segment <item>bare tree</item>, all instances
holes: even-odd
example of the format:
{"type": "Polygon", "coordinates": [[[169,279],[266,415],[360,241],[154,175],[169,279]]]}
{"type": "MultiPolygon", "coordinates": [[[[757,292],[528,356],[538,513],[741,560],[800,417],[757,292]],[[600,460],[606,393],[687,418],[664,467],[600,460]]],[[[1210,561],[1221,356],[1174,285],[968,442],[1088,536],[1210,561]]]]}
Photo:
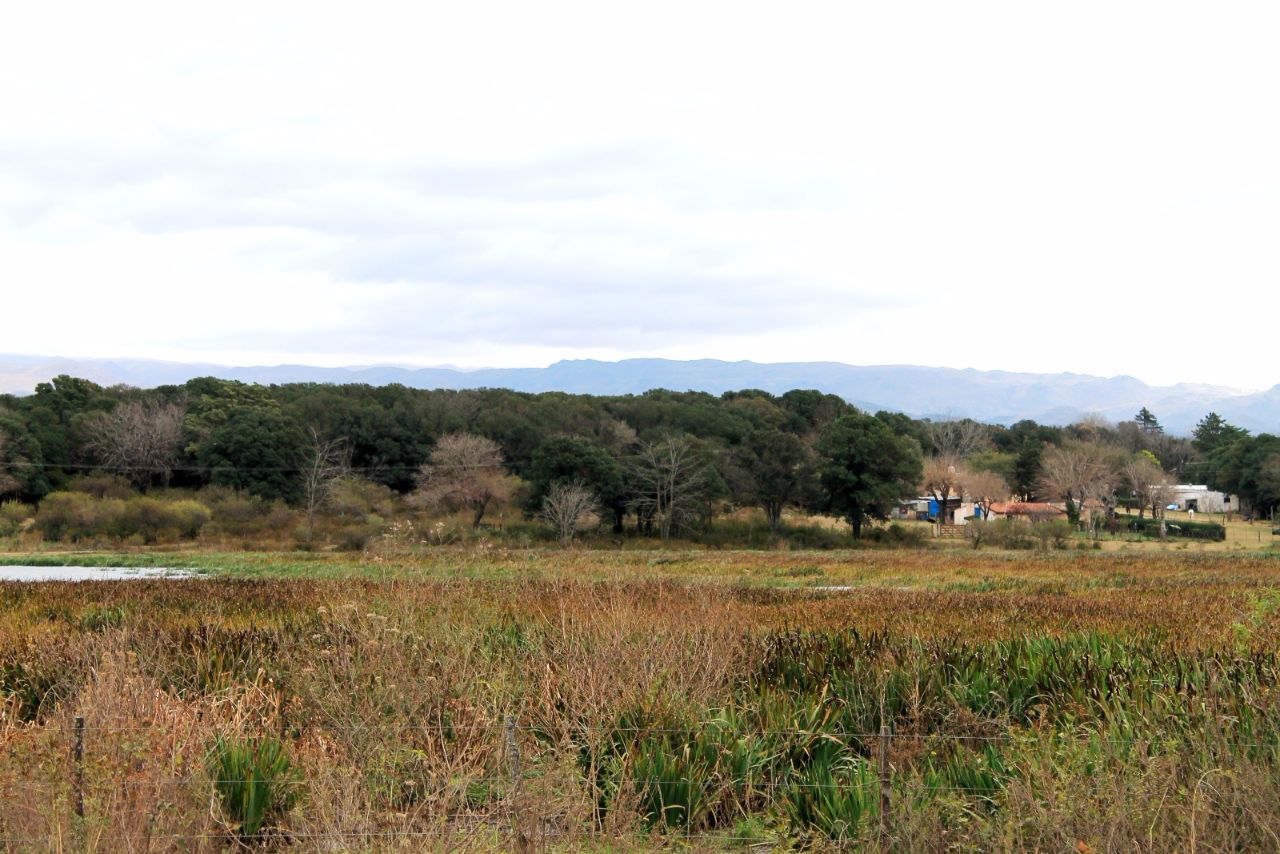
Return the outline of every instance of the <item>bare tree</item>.
{"type": "MultiPolygon", "coordinates": [[[[1120,465],[1120,477],[1138,501],[1140,519],[1144,518],[1146,509],[1150,507],[1152,520],[1164,519],[1165,506],[1172,500],[1174,494],[1173,483],[1149,451],[1142,451],[1120,465]]],[[[1165,527],[1162,523],[1160,527],[1160,537],[1166,536],[1165,527]]]]}
{"type": "Polygon", "coordinates": [[[638,516],[656,526],[660,537],[666,539],[676,532],[690,527],[703,514],[711,481],[708,464],[688,437],[672,437],[658,443],[644,443],[634,463],[634,483],[637,495],[633,503],[638,516]]]}
{"type": "Polygon", "coordinates": [[[922,487],[923,491],[933,497],[939,504],[939,524],[951,524],[948,502],[953,495],[958,497],[963,494],[965,481],[969,473],[960,458],[951,454],[943,454],[925,459],[922,487]]]}
{"type": "Polygon", "coordinates": [[[542,503],[541,516],[556,530],[559,541],[564,545],[570,544],[578,533],[594,517],[598,515],[599,503],[596,494],[581,482],[582,481],[557,481],[552,483],[542,503]]]}
{"type": "Polygon", "coordinates": [[[454,433],[440,437],[418,474],[416,489],[410,499],[419,506],[442,507],[452,510],[466,509],[472,513],[472,526],[478,528],[488,508],[495,503],[509,500],[514,492],[513,480],[505,470],[499,445],[486,437],[464,433],[454,433]]]}
{"type": "MultiPolygon", "coordinates": [[[[1146,509],[1151,506],[1153,518],[1158,518],[1158,509],[1164,505],[1155,503],[1159,497],[1156,493],[1158,487],[1168,486],[1168,478],[1158,464],[1146,453],[1136,455],[1124,464],[1121,471],[1123,481],[1138,501],[1140,519],[1144,517],[1146,509]]],[[[1167,489],[1161,493],[1168,493],[1167,489]]]]}
{"type": "Polygon", "coordinates": [[[186,410],[182,405],[154,400],[120,402],[111,412],[99,415],[92,424],[89,445],[104,466],[123,475],[142,490],[157,481],[167,486],[177,460],[186,410]]]}
{"type": "MultiPolygon", "coordinates": [[[[1064,428],[1064,433],[1070,440],[1084,444],[1094,444],[1111,443],[1117,440],[1117,426],[1100,413],[1096,412],[1085,413],[1081,419],[1064,428]]],[[[1122,442],[1124,437],[1119,437],[1122,442]]]]}
{"type": "Polygon", "coordinates": [[[990,442],[990,430],[988,426],[968,418],[958,418],[948,414],[925,422],[925,430],[934,448],[934,453],[941,457],[951,457],[961,461],[987,448],[990,442]]]}
{"type": "Polygon", "coordinates": [[[334,484],[349,473],[347,442],[346,438],[326,439],[321,437],[313,426],[308,431],[311,444],[303,475],[303,492],[307,522],[306,544],[310,546],[313,540],[315,514],[330,498],[334,484]]]}
{"type": "Polygon", "coordinates": [[[995,502],[1008,500],[1011,494],[1011,490],[1003,477],[995,472],[987,471],[970,472],[963,485],[965,493],[980,507],[984,519],[989,518],[991,511],[991,505],[995,502]]]}
{"type": "Polygon", "coordinates": [[[1166,475],[1151,485],[1149,499],[1153,518],[1164,519],[1166,508],[1175,498],[1175,483],[1166,475]]]}
{"type": "Polygon", "coordinates": [[[1089,498],[1104,498],[1112,490],[1113,478],[1112,472],[1101,451],[1095,444],[1083,444],[1053,448],[1045,453],[1042,460],[1040,483],[1037,489],[1044,494],[1063,499],[1067,502],[1069,515],[1074,523],[1079,517],[1079,511],[1089,498]]]}

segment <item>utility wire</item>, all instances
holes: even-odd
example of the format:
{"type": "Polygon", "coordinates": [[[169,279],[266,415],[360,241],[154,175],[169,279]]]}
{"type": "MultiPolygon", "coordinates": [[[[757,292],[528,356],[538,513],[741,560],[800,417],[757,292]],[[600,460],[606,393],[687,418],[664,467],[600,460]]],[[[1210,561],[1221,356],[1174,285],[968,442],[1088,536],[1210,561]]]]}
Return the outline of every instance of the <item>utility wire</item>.
{"type": "MultiPolygon", "coordinates": [[[[149,472],[154,473],[177,472],[275,472],[300,473],[312,471],[314,466],[229,466],[225,465],[207,466],[178,465],[172,466],[108,466],[101,464],[79,463],[56,463],[24,461],[0,462],[0,470],[21,468],[34,469],[65,469],[113,472],[149,472]]],[[[345,472],[417,472],[423,470],[424,464],[414,465],[383,465],[342,467],[345,472]]],[[[497,468],[508,468],[506,463],[477,463],[439,466],[446,471],[497,468]]]]}

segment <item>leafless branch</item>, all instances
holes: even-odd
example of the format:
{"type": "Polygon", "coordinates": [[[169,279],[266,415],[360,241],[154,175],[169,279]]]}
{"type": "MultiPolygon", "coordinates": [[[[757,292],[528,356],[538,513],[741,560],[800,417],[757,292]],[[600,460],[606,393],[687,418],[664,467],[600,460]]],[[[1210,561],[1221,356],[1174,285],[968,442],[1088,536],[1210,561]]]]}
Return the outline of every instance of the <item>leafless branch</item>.
{"type": "Polygon", "coordinates": [[[598,512],[599,503],[595,494],[587,487],[579,481],[558,481],[552,484],[542,503],[542,516],[556,531],[560,542],[567,545],[572,542],[578,532],[583,529],[598,512]]]}
{"type": "Polygon", "coordinates": [[[468,509],[472,514],[472,527],[479,527],[485,513],[492,504],[510,499],[514,491],[513,481],[503,466],[501,450],[497,443],[485,437],[464,433],[453,433],[441,437],[418,473],[418,486],[411,498],[417,505],[430,508],[443,507],[451,510],[468,509]]]}
{"type": "Polygon", "coordinates": [[[142,489],[156,481],[167,484],[177,461],[186,409],[181,405],[153,400],[120,402],[111,412],[103,414],[96,419],[88,445],[104,466],[125,476],[142,489]]]}
{"type": "Polygon", "coordinates": [[[304,499],[307,517],[307,545],[313,542],[315,513],[329,500],[334,483],[348,475],[350,470],[348,449],[346,437],[326,439],[322,437],[313,426],[308,431],[311,442],[310,453],[303,474],[304,499]]]}
{"type": "Polygon", "coordinates": [[[667,539],[675,532],[688,528],[700,517],[705,505],[705,494],[710,481],[706,463],[697,453],[694,445],[687,437],[675,437],[656,443],[646,443],[641,448],[634,465],[634,484],[637,496],[633,503],[638,515],[655,526],[661,538],[667,539]]]}

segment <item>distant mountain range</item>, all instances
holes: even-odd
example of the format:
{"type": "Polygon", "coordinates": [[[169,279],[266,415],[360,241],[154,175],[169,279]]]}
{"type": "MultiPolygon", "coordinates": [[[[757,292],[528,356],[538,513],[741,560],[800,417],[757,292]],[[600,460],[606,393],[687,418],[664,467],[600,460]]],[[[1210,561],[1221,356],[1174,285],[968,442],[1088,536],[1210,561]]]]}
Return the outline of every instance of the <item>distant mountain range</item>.
{"type": "Polygon", "coordinates": [[[38,383],[64,373],[108,385],[121,383],[141,387],[181,383],[193,377],[210,376],[266,384],[301,382],[386,384],[397,383],[420,389],[506,388],[529,392],[558,391],[604,395],[636,394],[656,388],[713,392],[756,388],[779,394],[795,388],[814,388],[840,396],[866,411],[898,410],[918,417],[948,415],[1007,425],[1027,417],[1046,424],[1066,424],[1092,413],[1112,421],[1129,420],[1143,405],[1154,412],[1168,431],[1186,435],[1208,411],[1216,411],[1230,422],[1257,432],[1280,432],[1280,384],[1262,393],[1194,383],[1152,387],[1128,375],[1106,378],[1068,373],[1040,374],[896,365],[856,366],[832,362],[763,363],[704,360],[629,359],[620,361],[564,360],[543,368],[485,369],[468,370],[451,367],[366,366],[331,368],[297,365],[242,367],[136,359],[73,359],[0,354],[0,393],[29,394],[38,383]]]}

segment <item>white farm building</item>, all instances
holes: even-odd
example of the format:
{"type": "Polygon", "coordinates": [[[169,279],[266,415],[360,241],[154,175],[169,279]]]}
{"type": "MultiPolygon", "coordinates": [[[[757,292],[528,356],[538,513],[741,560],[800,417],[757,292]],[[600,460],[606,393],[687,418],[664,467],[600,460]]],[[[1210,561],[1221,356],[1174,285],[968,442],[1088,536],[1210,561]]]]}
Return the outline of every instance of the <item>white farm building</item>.
{"type": "Polygon", "coordinates": [[[1178,484],[1172,487],[1170,505],[1176,504],[1178,510],[1217,513],[1241,510],[1238,497],[1211,490],[1205,485],[1178,484]]]}

